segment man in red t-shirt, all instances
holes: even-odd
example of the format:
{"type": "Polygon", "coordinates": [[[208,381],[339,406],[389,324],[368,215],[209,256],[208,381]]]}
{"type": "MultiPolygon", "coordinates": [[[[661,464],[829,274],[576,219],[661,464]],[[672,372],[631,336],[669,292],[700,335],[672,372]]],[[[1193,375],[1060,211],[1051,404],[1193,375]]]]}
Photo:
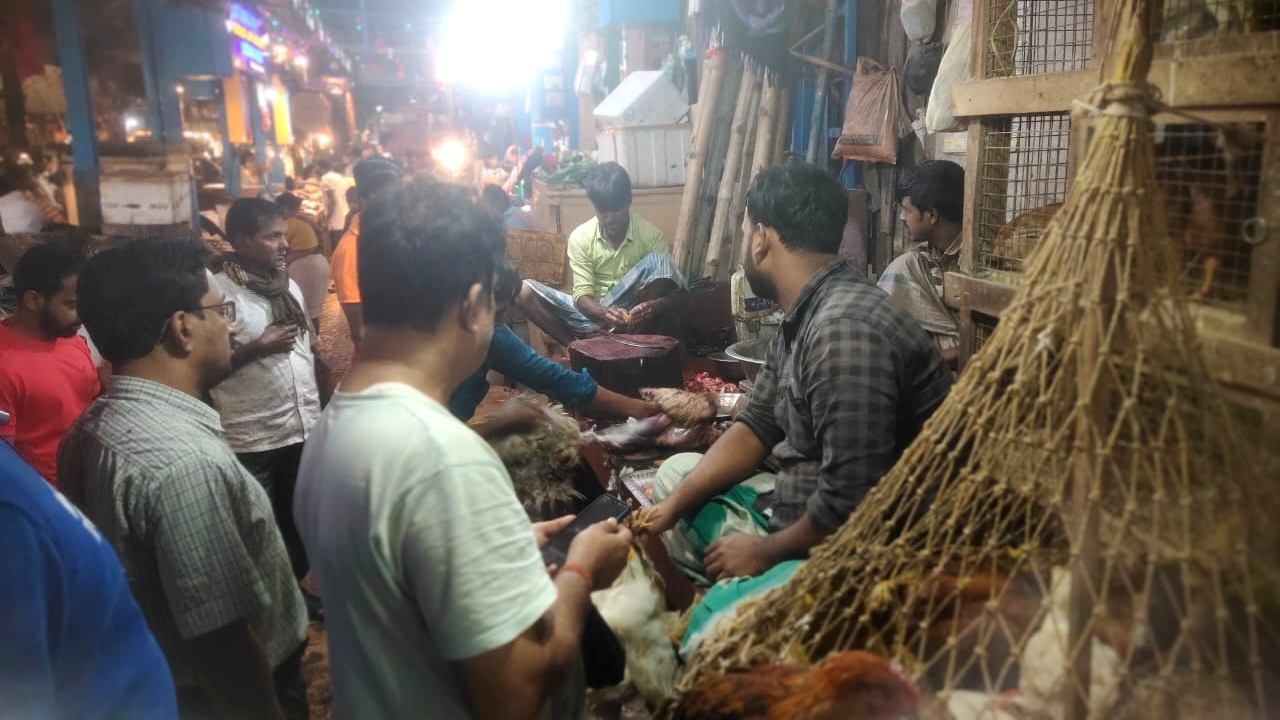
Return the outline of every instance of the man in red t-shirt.
{"type": "Polygon", "coordinates": [[[80,322],[76,304],[80,255],[57,242],[35,246],[24,255],[13,270],[14,287],[19,299],[16,312],[0,324],[0,410],[10,415],[9,423],[0,425],[0,437],[6,441],[50,483],[56,484],[56,460],[59,443],[73,422],[100,393],[99,377],[85,340],[77,335],[80,322]]]}

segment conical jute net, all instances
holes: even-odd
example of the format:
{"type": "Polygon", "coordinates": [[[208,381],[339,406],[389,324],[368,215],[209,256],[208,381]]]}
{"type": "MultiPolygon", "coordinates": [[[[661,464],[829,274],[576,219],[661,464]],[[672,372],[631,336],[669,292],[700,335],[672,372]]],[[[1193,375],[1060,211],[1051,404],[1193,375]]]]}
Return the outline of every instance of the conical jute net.
{"type": "Polygon", "coordinates": [[[1151,112],[1156,92],[1145,81],[1151,58],[1146,0],[1122,0],[1106,82],[1088,102],[1093,137],[1065,204],[1047,228],[1019,291],[990,340],[971,361],[949,396],[899,462],[846,523],[785,585],[740,608],[736,617],[698,648],[682,684],[686,692],[714,674],[764,663],[817,663],[834,650],[865,649],[897,660],[930,696],[960,717],[980,707],[1017,717],[1258,717],[1280,715],[1276,525],[1280,524],[1274,478],[1261,478],[1202,357],[1187,306],[1177,289],[1171,249],[1154,177],[1151,112]]]}

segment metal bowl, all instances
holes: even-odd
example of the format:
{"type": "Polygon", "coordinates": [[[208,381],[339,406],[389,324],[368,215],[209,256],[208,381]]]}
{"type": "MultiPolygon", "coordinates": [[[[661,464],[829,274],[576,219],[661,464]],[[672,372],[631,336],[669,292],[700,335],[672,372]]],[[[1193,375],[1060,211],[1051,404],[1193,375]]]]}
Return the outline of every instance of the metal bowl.
{"type": "Polygon", "coordinates": [[[728,355],[727,353],[722,351],[709,355],[708,358],[714,363],[717,375],[722,379],[729,382],[738,382],[742,380],[746,377],[741,361],[728,355]]]}
{"type": "Polygon", "coordinates": [[[740,406],[745,406],[746,399],[746,395],[742,393],[719,393],[712,396],[716,406],[716,418],[731,418],[735,416],[740,406]]]}
{"type": "Polygon", "coordinates": [[[765,362],[765,358],[770,340],[766,339],[756,339],[738,342],[728,347],[725,352],[730,357],[740,361],[741,367],[747,379],[753,381],[765,362]]]}

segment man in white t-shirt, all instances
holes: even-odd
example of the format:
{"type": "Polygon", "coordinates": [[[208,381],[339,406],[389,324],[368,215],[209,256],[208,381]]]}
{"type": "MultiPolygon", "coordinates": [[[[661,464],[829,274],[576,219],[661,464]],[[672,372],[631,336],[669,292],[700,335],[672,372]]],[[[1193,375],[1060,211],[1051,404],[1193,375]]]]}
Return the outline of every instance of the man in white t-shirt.
{"type": "Polygon", "coordinates": [[[575,716],[581,693],[568,706],[548,702],[575,663],[591,590],[609,586],[624,566],[631,535],[612,521],[589,527],[571,543],[566,563],[552,576],[537,547],[569,519],[531,526],[515,494],[508,474],[489,446],[445,407],[452,393],[484,360],[493,330],[495,270],[504,240],[500,225],[470,201],[464,188],[422,180],[381,194],[362,214],[360,285],[366,330],[358,356],[306,445],[294,511],[321,591],[326,613],[336,717],[492,718],[531,717],[542,708],[556,718],[575,716]]]}
{"type": "Polygon", "coordinates": [[[321,175],[321,182],[328,216],[327,227],[330,237],[330,247],[335,247],[342,236],[349,211],[346,194],[350,184],[346,176],[335,170],[330,161],[322,160],[317,163],[317,168],[321,175]]]}
{"type": "Polygon", "coordinates": [[[225,297],[236,304],[236,318],[232,324],[233,374],[209,391],[221,418],[226,441],[242,464],[261,483],[268,494],[297,579],[303,578],[307,570],[306,556],[292,518],[293,499],[304,442],[320,416],[321,407],[312,348],[314,333],[298,284],[290,278],[285,267],[288,251],[283,210],[276,204],[260,198],[237,199],[227,213],[226,233],[234,253],[221,259],[221,269],[213,278],[225,297]]]}

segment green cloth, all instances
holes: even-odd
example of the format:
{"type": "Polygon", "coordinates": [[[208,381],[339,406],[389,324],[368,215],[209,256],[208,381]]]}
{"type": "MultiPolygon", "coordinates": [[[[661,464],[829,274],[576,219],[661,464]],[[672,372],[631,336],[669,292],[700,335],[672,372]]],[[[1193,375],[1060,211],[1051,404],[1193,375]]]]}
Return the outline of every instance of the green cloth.
{"type": "MultiPolygon", "coordinates": [[[[708,547],[723,536],[734,534],[748,534],[762,537],[768,534],[769,521],[756,507],[758,497],[773,491],[777,476],[770,473],[757,473],[720,495],[713,498],[702,507],[691,521],[680,521],[676,527],[661,536],[671,560],[687,575],[702,586],[711,586],[711,579],[706,576],[703,558],[708,547]]],[[[653,482],[653,500],[660,503],[694,468],[704,456],[696,453],[683,453],[671,457],[660,466],[653,482]]]]}
{"type": "Polygon", "coordinates": [[[572,231],[567,242],[567,252],[572,273],[572,298],[574,302],[584,296],[602,298],[643,258],[652,253],[667,253],[668,249],[662,231],[633,212],[630,216],[630,225],[623,243],[615,250],[605,240],[600,230],[598,219],[594,217],[572,231]]]}
{"type": "Polygon", "coordinates": [[[803,564],[803,560],[792,560],[780,563],[759,576],[734,578],[723,580],[709,589],[691,613],[689,623],[681,642],[681,653],[683,654],[697,635],[720,613],[731,608],[747,598],[761,594],[788,581],[797,569],[803,564]]]}

